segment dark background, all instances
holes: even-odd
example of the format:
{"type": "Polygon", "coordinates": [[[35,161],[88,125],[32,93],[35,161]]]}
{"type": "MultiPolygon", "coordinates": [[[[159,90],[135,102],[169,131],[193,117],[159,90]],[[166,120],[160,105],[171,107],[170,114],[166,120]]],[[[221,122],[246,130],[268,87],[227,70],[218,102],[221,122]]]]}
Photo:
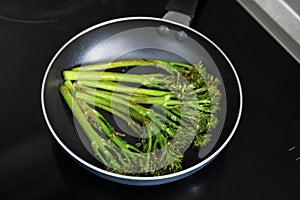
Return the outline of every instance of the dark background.
{"type": "Polygon", "coordinates": [[[0,0],[0,63],[1,75],[0,150],[0,199],[52,199],[62,197],[76,199],[204,199],[212,200],[227,199],[300,199],[299,187],[300,183],[300,161],[295,161],[300,155],[299,121],[300,103],[300,66],[250,16],[233,0],[218,0],[200,1],[192,27],[206,35],[222,48],[233,63],[240,77],[243,89],[244,101],[243,113],[240,125],[232,140],[226,148],[214,161],[194,175],[179,181],[165,185],[146,187],[137,187],[122,185],[104,180],[87,172],[70,159],[54,141],[46,125],[41,111],[40,92],[43,75],[51,59],[59,48],[75,34],[90,26],[113,18],[129,16],[148,16],[161,17],[164,13],[164,6],[168,0],[143,1],[139,0],[115,0],[67,1],[51,0],[6,1],[0,0]]]}

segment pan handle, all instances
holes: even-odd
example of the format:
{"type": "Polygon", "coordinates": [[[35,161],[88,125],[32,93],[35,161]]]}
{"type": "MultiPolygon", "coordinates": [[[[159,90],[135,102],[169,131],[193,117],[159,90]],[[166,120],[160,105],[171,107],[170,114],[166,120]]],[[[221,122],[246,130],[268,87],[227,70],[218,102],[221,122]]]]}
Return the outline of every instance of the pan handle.
{"type": "Polygon", "coordinates": [[[198,0],[169,0],[168,4],[167,4],[165,9],[168,11],[163,17],[163,19],[165,19],[177,22],[184,25],[189,26],[194,15],[198,2],[198,0]]]}

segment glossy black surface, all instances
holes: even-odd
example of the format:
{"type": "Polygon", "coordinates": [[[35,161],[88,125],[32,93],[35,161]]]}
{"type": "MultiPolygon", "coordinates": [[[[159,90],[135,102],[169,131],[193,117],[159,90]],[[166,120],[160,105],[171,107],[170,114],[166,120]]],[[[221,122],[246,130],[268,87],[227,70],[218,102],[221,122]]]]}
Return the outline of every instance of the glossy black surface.
{"type": "Polygon", "coordinates": [[[300,160],[296,161],[300,154],[299,118],[300,108],[299,102],[300,66],[233,0],[219,0],[201,1],[205,4],[199,7],[192,27],[205,34],[218,44],[231,59],[237,70],[242,82],[245,102],[241,123],[233,139],[223,153],[205,168],[192,176],[174,183],[152,187],[138,187],[126,186],[106,181],[91,174],[80,167],[64,153],[51,137],[42,115],[40,103],[40,89],[43,75],[48,64],[58,49],[73,35],[90,26],[108,19],[124,16],[162,16],[164,12],[163,8],[167,1],[105,0],[95,2],[90,6],[60,16],[54,15],[56,20],[44,21],[27,20],[19,21],[8,19],[0,11],[0,30],[1,82],[2,88],[1,102],[0,165],[0,199],[46,199],[63,197],[77,199],[118,199],[122,198],[141,199],[236,199],[299,199],[300,167],[300,160]]]}

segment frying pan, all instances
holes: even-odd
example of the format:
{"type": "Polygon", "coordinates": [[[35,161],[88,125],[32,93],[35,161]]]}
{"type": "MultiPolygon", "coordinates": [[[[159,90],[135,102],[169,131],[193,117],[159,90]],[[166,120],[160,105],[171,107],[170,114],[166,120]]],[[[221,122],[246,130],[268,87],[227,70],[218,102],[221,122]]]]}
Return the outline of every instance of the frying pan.
{"type": "MultiPolygon", "coordinates": [[[[189,27],[195,11],[198,0],[170,0],[166,7],[167,12],[163,18],[143,17],[131,17],[116,19],[101,23],[84,30],[69,40],[56,54],[51,61],[45,73],[42,85],[41,94],[42,109],[47,124],[55,140],[76,162],[89,171],[103,178],[119,183],[133,185],[153,185],[162,184],[178,180],[193,174],[208,164],[223,150],[233,136],[238,126],[242,110],[242,92],[240,82],[237,73],[229,59],[217,45],[204,35],[189,27]],[[208,72],[219,78],[221,82],[220,91],[222,92],[221,109],[218,114],[219,123],[212,133],[212,138],[210,143],[199,150],[192,148],[187,149],[183,163],[183,169],[175,173],[151,177],[122,175],[106,171],[98,160],[92,154],[89,145],[67,106],[59,92],[58,87],[63,83],[62,70],[77,66],[98,62],[106,62],[119,59],[159,59],[183,62],[193,64],[202,61],[208,72]]],[[[107,116],[109,121],[114,123],[114,116],[107,116]]]]}

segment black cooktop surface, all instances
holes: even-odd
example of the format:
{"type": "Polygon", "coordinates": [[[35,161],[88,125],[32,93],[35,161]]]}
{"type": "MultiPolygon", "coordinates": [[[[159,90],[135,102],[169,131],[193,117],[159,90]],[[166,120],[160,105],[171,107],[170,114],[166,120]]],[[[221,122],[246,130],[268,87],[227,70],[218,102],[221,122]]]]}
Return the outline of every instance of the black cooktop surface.
{"type": "Polygon", "coordinates": [[[22,2],[13,0],[2,2],[0,12],[1,95],[0,172],[0,199],[54,199],[58,198],[89,199],[204,199],[212,200],[227,199],[300,199],[299,187],[300,181],[300,136],[298,127],[300,119],[300,97],[299,93],[300,79],[300,66],[279,44],[244,11],[235,0],[220,0],[200,1],[192,26],[196,30],[205,34],[223,49],[233,63],[240,77],[243,90],[244,100],[242,119],[234,137],[222,153],[212,162],[194,175],[179,181],[159,186],[139,187],[123,185],[107,181],[92,174],[83,169],[68,156],[54,141],[47,127],[41,111],[40,92],[43,75],[50,61],[56,52],[66,41],[79,32],[88,27],[113,18],[129,16],[143,16],[162,17],[167,0],[154,0],[150,1],[124,0],[74,1],[45,1],[42,5],[39,1],[31,0],[22,2]]]}

